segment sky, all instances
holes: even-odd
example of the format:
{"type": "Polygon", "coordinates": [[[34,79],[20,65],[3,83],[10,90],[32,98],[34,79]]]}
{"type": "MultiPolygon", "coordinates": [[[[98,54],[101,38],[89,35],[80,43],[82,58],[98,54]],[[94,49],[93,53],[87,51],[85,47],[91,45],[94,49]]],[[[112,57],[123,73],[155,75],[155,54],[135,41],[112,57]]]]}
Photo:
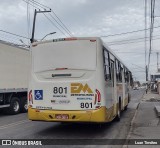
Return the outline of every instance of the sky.
{"type": "MultiPolygon", "coordinates": [[[[145,32],[141,31],[136,33],[132,33],[120,35],[109,36],[115,34],[120,34],[126,32],[131,32],[136,30],[140,30],[145,28],[144,5],[144,0],[37,0],[37,2],[43,4],[38,6],[37,3],[33,2],[35,0],[0,0],[1,3],[0,8],[0,30],[2,30],[23,36],[31,39],[31,35],[33,23],[34,10],[36,6],[37,7],[44,11],[44,5],[50,7],[45,9],[48,10],[51,8],[53,11],[50,13],[45,13],[45,15],[41,13],[37,14],[36,22],[35,37],[37,39],[41,39],[47,34],[52,32],[56,32],[56,34],[50,35],[44,39],[49,39],[73,36],[78,37],[92,37],[94,36],[101,37],[105,44],[113,50],[116,54],[130,70],[134,76],[134,80],[145,81],[145,47],[144,40],[145,32]],[[64,29],[63,23],[71,33],[67,33],[64,29]],[[61,22],[58,22],[60,18],[61,22]],[[29,2],[30,4],[25,3],[29,2]]],[[[153,29],[153,37],[152,50],[150,66],[149,73],[155,73],[157,70],[157,58],[156,52],[160,52],[160,38],[158,38],[160,31],[160,27],[153,29]]],[[[3,40],[16,43],[17,44],[22,44],[20,38],[25,44],[29,44],[29,40],[19,37],[8,34],[0,31],[0,40],[3,40]]],[[[155,7],[155,16],[154,27],[160,26],[160,8],[160,1],[156,0],[155,7]]],[[[147,28],[151,27],[150,26],[150,0],[147,0],[147,28]]],[[[149,41],[147,41],[147,54],[149,50],[149,41]]],[[[148,64],[148,53],[146,62],[148,66],[148,64]]],[[[147,31],[147,36],[149,36],[149,31],[147,31]]]]}

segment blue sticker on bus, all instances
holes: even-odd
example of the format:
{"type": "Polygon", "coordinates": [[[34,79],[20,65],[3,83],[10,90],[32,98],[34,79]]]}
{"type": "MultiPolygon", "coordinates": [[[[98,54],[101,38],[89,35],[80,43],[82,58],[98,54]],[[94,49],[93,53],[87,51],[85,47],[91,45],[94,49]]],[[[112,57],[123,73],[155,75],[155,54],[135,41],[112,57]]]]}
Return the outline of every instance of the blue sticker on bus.
{"type": "Polygon", "coordinates": [[[43,90],[35,90],[34,92],[35,100],[43,100],[43,90]]]}

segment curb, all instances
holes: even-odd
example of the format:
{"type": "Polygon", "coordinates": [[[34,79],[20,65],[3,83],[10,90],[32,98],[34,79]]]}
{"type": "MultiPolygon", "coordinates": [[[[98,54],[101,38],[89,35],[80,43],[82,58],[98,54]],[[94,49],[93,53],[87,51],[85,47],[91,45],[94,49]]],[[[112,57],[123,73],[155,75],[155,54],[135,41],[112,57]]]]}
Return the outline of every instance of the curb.
{"type": "MultiPolygon", "coordinates": [[[[140,103],[141,102],[139,102],[136,109],[135,113],[131,121],[130,125],[130,129],[126,138],[126,141],[130,138],[133,128],[133,123],[135,119],[136,115],[137,117],[138,110],[140,103]]],[[[128,145],[123,145],[122,148],[128,148],[128,145]]],[[[127,142],[125,142],[125,143],[126,143],[127,142]]]]}
{"type": "Polygon", "coordinates": [[[160,117],[160,106],[156,105],[155,104],[155,109],[157,113],[158,117],[160,117]]]}
{"type": "MultiPolygon", "coordinates": [[[[139,106],[145,94],[146,94],[144,90],[144,92],[142,96],[141,95],[140,101],[137,106],[136,109],[135,113],[131,121],[130,125],[130,129],[126,138],[126,141],[130,138],[133,128],[133,123],[136,117],[138,112],[139,106]]],[[[128,148],[128,145],[123,145],[122,148],[128,148]]],[[[125,143],[126,143],[127,142],[125,142],[125,143]]]]}

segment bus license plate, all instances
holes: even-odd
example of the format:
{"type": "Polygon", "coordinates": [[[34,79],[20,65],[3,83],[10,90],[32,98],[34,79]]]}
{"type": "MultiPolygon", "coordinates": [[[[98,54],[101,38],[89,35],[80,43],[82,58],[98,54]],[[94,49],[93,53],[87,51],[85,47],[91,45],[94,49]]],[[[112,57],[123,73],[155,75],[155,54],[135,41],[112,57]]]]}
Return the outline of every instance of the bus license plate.
{"type": "Polygon", "coordinates": [[[55,115],[56,119],[69,119],[69,115],[67,114],[57,114],[55,115]]]}

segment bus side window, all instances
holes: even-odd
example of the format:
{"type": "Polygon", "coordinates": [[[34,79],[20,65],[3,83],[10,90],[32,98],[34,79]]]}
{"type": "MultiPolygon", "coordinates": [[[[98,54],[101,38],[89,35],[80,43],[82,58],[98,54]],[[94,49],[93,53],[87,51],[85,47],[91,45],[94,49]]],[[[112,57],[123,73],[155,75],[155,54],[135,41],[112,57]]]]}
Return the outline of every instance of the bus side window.
{"type": "Polygon", "coordinates": [[[118,62],[117,59],[115,63],[116,69],[116,77],[118,83],[120,81],[119,76],[120,70],[119,69],[118,62]]]}
{"type": "Polygon", "coordinates": [[[124,75],[125,73],[125,82],[129,82],[129,72],[126,68],[124,75]]]}
{"type": "Polygon", "coordinates": [[[130,78],[130,73],[127,69],[127,81],[129,84],[130,78]]]}
{"type": "Polygon", "coordinates": [[[110,80],[111,79],[110,74],[110,68],[109,64],[110,66],[109,61],[109,55],[108,51],[104,50],[104,64],[105,76],[105,80],[110,80]]]}
{"type": "Polygon", "coordinates": [[[111,80],[113,83],[112,82],[114,88],[114,61],[110,60],[110,66],[111,76],[111,80]]]}
{"type": "Polygon", "coordinates": [[[134,87],[133,86],[133,79],[131,71],[130,73],[130,86],[134,87]]]}
{"type": "Polygon", "coordinates": [[[125,82],[129,82],[129,74],[126,68],[124,70],[124,74],[125,82]]]}
{"type": "Polygon", "coordinates": [[[121,62],[118,62],[119,72],[119,82],[122,82],[122,76],[123,68],[120,63],[121,62]]]}

